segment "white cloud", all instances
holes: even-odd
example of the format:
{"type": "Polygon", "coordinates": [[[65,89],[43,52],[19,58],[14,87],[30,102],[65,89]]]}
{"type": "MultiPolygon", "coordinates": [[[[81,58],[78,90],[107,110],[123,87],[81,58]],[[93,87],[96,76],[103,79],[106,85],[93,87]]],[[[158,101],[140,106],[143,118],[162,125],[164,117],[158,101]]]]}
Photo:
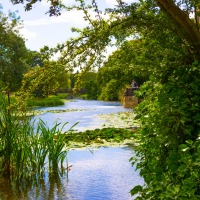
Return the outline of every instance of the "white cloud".
{"type": "Polygon", "coordinates": [[[110,7],[114,7],[116,4],[117,6],[117,4],[116,0],[106,0],[106,4],[110,7]]]}
{"type": "Polygon", "coordinates": [[[117,50],[117,47],[115,46],[111,46],[113,47],[109,46],[105,49],[107,50],[107,54],[109,55],[113,53],[113,52],[117,50]]]}
{"type": "Polygon", "coordinates": [[[41,19],[31,20],[24,21],[24,24],[26,27],[31,26],[37,26],[50,25],[62,23],[66,23],[69,27],[75,26],[80,27],[82,27],[87,24],[86,23],[83,18],[83,16],[84,16],[82,12],[74,10],[74,11],[67,12],[63,12],[61,16],[55,17],[45,17],[41,19]]]}
{"type": "Polygon", "coordinates": [[[29,40],[30,39],[36,38],[37,36],[38,35],[34,32],[32,32],[24,28],[22,29],[20,29],[20,34],[22,34],[24,38],[29,40]]]}
{"type": "Polygon", "coordinates": [[[37,26],[49,24],[47,20],[48,19],[43,19],[45,18],[41,19],[31,20],[24,21],[24,25],[27,26],[37,26]]]}

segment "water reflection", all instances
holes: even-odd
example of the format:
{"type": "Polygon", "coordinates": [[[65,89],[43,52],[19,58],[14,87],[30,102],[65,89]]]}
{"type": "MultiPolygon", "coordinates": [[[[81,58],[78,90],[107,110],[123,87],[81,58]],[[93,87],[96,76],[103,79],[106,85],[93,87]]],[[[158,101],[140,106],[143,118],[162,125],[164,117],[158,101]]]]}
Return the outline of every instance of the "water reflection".
{"type": "MultiPolygon", "coordinates": [[[[73,165],[69,173],[65,170],[51,176],[47,173],[45,173],[43,178],[33,180],[24,184],[20,183],[11,183],[0,179],[0,200],[82,200],[99,200],[103,199],[108,200],[131,200],[130,191],[135,185],[143,185],[143,180],[130,164],[129,159],[133,156],[133,152],[130,148],[114,147],[104,148],[102,147],[97,150],[93,150],[93,154],[88,150],[70,150],[68,156],[69,165],[73,165]]],[[[57,119],[62,123],[69,122],[67,129],[77,122],[80,122],[76,127],[76,129],[81,131],[92,128],[92,129],[101,127],[105,122],[96,117],[100,114],[107,114],[121,112],[131,111],[132,109],[123,108],[122,103],[117,102],[89,101],[85,100],[77,100],[70,102],[66,102],[64,106],[45,108],[41,108],[38,110],[56,110],[77,109],[77,111],[69,112],[53,113],[49,112],[39,116],[41,118],[46,122],[50,128],[57,119]]],[[[68,166],[65,162],[65,168],[68,166]]],[[[38,117],[36,119],[37,122],[38,117]]]]}
{"type": "Polygon", "coordinates": [[[68,164],[73,166],[72,167],[68,174],[66,170],[54,174],[50,176],[46,173],[43,178],[30,182],[32,183],[27,182],[25,185],[21,184],[10,184],[4,181],[1,181],[0,186],[0,199],[5,200],[22,200],[56,200],[54,199],[63,200],[99,200],[103,199],[110,200],[128,200],[132,199],[129,193],[134,186],[139,184],[143,185],[143,180],[133,168],[129,162],[129,158],[133,155],[133,151],[127,147],[113,147],[105,148],[101,147],[100,149],[93,150],[92,153],[88,150],[70,150],[68,157],[68,164]]]}

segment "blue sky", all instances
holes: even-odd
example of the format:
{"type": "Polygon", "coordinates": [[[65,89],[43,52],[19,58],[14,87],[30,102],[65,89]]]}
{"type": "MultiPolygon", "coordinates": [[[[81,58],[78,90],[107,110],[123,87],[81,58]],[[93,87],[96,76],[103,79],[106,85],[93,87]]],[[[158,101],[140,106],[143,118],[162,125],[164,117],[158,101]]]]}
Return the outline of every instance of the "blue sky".
{"type": "MultiPolygon", "coordinates": [[[[12,5],[9,0],[0,0],[0,3],[3,7],[3,12],[7,14],[8,10],[12,11],[18,11],[18,15],[20,16],[23,21],[24,26],[20,31],[23,36],[26,40],[26,47],[32,50],[37,50],[37,51],[45,45],[47,45],[50,47],[55,47],[57,43],[61,43],[64,42],[71,37],[75,36],[71,31],[72,27],[82,28],[87,25],[83,18],[83,14],[75,10],[69,12],[63,11],[61,16],[55,17],[49,17],[48,14],[45,14],[48,9],[48,3],[44,1],[42,3],[38,3],[34,6],[33,10],[26,12],[24,10],[23,4],[17,5],[12,5]]],[[[116,0],[97,0],[101,5],[99,6],[106,7],[112,7],[116,4],[116,0]]],[[[64,0],[62,1],[69,4],[75,1],[73,0],[64,0]]],[[[133,0],[126,0],[126,2],[133,2],[133,0]]]]}

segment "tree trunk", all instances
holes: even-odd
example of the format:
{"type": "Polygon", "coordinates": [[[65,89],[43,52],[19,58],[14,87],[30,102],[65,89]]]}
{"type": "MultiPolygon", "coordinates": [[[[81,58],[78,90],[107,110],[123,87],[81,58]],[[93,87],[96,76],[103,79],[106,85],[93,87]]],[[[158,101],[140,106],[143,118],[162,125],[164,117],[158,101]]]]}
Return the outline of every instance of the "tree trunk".
{"type": "Polygon", "coordinates": [[[155,0],[160,8],[166,12],[179,26],[183,27],[183,29],[187,35],[187,41],[188,39],[191,41],[188,41],[191,46],[192,46],[194,54],[196,54],[197,57],[200,61],[200,33],[194,22],[190,19],[188,15],[177,6],[175,4],[172,0],[155,0]]]}

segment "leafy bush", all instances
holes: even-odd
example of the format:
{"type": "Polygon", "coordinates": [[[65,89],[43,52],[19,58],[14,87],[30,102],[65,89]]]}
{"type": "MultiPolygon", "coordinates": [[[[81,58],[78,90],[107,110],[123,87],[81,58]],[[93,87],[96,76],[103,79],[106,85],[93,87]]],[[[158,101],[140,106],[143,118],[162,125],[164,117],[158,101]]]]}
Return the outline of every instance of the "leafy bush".
{"type": "Polygon", "coordinates": [[[27,101],[27,105],[30,107],[32,107],[36,106],[43,107],[55,106],[64,105],[64,103],[60,98],[55,96],[56,97],[40,98],[32,98],[27,101]]]}
{"type": "Polygon", "coordinates": [[[57,96],[61,99],[67,99],[68,98],[68,94],[66,93],[59,93],[55,95],[57,96]]]}
{"type": "Polygon", "coordinates": [[[118,80],[113,79],[111,80],[110,81],[110,82],[106,84],[107,85],[103,88],[101,93],[99,97],[100,100],[109,101],[117,101],[118,99],[118,94],[121,88],[119,88],[117,81],[118,80]]]}
{"type": "Polygon", "coordinates": [[[87,99],[97,99],[98,93],[98,89],[96,80],[88,80],[90,81],[85,81],[83,85],[83,88],[86,89],[87,93],[87,99]]]}
{"type": "Polygon", "coordinates": [[[88,94],[81,94],[76,96],[78,97],[78,98],[86,100],[89,99],[88,96],[88,94]]]}
{"type": "Polygon", "coordinates": [[[140,88],[139,93],[144,97],[144,101],[140,103],[137,109],[137,114],[140,119],[141,125],[141,129],[137,137],[139,144],[136,149],[138,159],[132,158],[133,163],[138,162],[137,166],[140,170],[140,174],[144,179],[146,184],[143,188],[140,186],[133,188],[132,195],[139,193],[139,196],[135,199],[194,199],[200,199],[200,169],[199,165],[200,159],[200,108],[199,104],[200,100],[200,71],[198,63],[194,63],[193,65],[171,71],[171,73],[168,78],[169,81],[161,83],[150,81],[140,88]]]}

